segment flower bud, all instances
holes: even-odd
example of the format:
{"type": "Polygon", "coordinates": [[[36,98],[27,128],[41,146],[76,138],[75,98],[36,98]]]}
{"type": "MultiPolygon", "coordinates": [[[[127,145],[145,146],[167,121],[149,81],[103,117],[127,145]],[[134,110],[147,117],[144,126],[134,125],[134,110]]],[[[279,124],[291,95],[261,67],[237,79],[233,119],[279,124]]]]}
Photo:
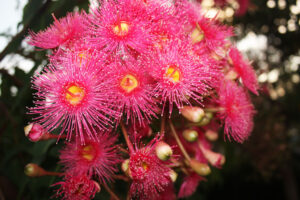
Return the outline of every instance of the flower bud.
{"type": "Polygon", "coordinates": [[[170,145],[166,144],[166,143],[161,141],[157,143],[155,149],[157,157],[161,160],[164,161],[168,160],[172,155],[173,154],[172,147],[171,149],[170,145]]]}
{"type": "Polygon", "coordinates": [[[185,140],[189,142],[193,142],[197,140],[198,136],[198,132],[192,129],[188,129],[184,131],[183,132],[183,136],[185,140]]]}
{"type": "Polygon", "coordinates": [[[24,173],[28,176],[31,177],[35,177],[44,176],[46,173],[46,171],[42,168],[36,164],[32,163],[30,163],[26,165],[24,169],[24,173]]]}
{"type": "Polygon", "coordinates": [[[225,75],[225,79],[228,80],[236,80],[238,77],[238,73],[236,71],[232,70],[231,70],[225,75]]]}
{"type": "Polygon", "coordinates": [[[192,32],[191,34],[191,38],[194,45],[195,44],[201,42],[204,38],[204,34],[202,30],[200,28],[196,27],[192,32]]]}
{"type": "Polygon", "coordinates": [[[174,170],[170,170],[169,175],[173,183],[174,182],[177,180],[178,175],[174,170]]]}
{"type": "Polygon", "coordinates": [[[44,128],[39,124],[33,123],[30,124],[24,127],[25,136],[30,140],[30,141],[35,142],[39,141],[41,139],[45,132],[44,128]]]}
{"type": "Polygon", "coordinates": [[[208,140],[212,141],[216,141],[218,138],[218,133],[216,131],[208,130],[205,132],[205,136],[208,140]]]}
{"type": "Polygon", "coordinates": [[[194,159],[191,159],[190,161],[190,165],[191,167],[198,175],[203,176],[209,175],[211,173],[211,169],[210,168],[207,164],[203,163],[201,163],[198,161],[194,159]]]}
{"type": "Polygon", "coordinates": [[[101,190],[101,188],[98,182],[94,181],[93,181],[96,187],[96,193],[99,193],[101,190]]]}
{"type": "Polygon", "coordinates": [[[199,107],[185,106],[181,109],[181,111],[182,115],[187,119],[192,122],[196,123],[200,122],[205,115],[204,110],[199,107]]]}
{"type": "Polygon", "coordinates": [[[209,112],[206,112],[204,116],[200,122],[197,124],[200,126],[204,126],[208,125],[213,117],[213,113],[209,112]]]}
{"type": "Polygon", "coordinates": [[[129,166],[129,159],[127,159],[123,161],[121,167],[122,171],[129,177],[131,178],[131,174],[129,166]]]}
{"type": "Polygon", "coordinates": [[[222,154],[211,151],[210,149],[206,148],[202,145],[200,145],[200,148],[204,156],[208,161],[210,164],[216,167],[221,167],[225,162],[225,158],[222,154]]]}

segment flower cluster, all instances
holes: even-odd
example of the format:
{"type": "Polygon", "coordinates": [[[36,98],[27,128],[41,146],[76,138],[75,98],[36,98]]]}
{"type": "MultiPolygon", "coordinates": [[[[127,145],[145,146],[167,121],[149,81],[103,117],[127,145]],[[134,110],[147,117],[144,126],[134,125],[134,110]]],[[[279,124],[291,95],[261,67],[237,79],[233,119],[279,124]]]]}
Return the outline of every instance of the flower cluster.
{"type": "Polygon", "coordinates": [[[26,135],[32,141],[56,138],[51,132],[59,133],[57,138],[66,138],[67,142],[60,155],[60,162],[64,167],[63,180],[54,185],[60,185],[56,195],[68,199],[92,199],[103,185],[113,195],[107,184],[118,177],[125,181],[131,178],[130,197],[140,199],[175,199],[176,195],[173,185],[180,170],[186,175],[180,189],[178,198],[187,197],[193,194],[201,180],[210,173],[210,166],[221,168],[226,159],[222,154],[212,151],[212,142],[218,138],[218,131],[223,125],[226,137],[241,143],[250,136],[253,126],[254,107],[251,102],[248,91],[258,95],[258,85],[255,72],[250,64],[229,40],[234,35],[232,27],[223,25],[215,19],[208,18],[202,13],[200,5],[184,0],[107,0],[99,2],[99,7],[91,9],[89,13],[83,11],[71,13],[61,19],[54,18],[54,22],[48,29],[36,33],[30,32],[28,39],[30,44],[40,48],[50,50],[49,63],[41,73],[35,75],[32,82],[35,93],[34,107],[28,112],[33,115],[34,123],[25,128],[26,135]],[[153,136],[154,118],[161,121],[160,136],[156,136],[145,146],[139,142],[153,136]],[[129,150],[124,148],[123,144],[116,144],[119,124],[129,150]],[[188,120],[189,122],[172,125],[174,120],[188,120]],[[124,175],[118,174],[118,166],[121,162],[124,175]]]}

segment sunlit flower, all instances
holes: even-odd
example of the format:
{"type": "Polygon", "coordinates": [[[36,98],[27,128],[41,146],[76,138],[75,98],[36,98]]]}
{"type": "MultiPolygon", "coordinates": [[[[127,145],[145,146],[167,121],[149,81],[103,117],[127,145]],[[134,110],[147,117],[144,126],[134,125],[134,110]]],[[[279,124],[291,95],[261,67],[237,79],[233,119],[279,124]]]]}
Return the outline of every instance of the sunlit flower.
{"type": "Polygon", "coordinates": [[[150,33],[151,24],[144,6],[141,2],[133,0],[124,0],[122,1],[103,1],[101,7],[94,11],[89,17],[91,24],[89,28],[90,37],[89,41],[95,48],[100,49],[104,49],[110,52],[132,52],[130,51],[145,52],[151,45],[152,41],[150,33]]]}
{"type": "Polygon", "coordinates": [[[158,109],[156,105],[156,102],[152,96],[153,85],[151,80],[149,76],[144,69],[142,63],[133,59],[129,59],[125,60],[119,60],[106,67],[110,70],[111,89],[112,95],[111,100],[114,101],[117,110],[125,115],[127,120],[131,120],[131,121],[134,126],[137,118],[139,124],[149,123],[152,117],[155,117],[158,109]]]}
{"type": "Polygon", "coordinates": [[[211,76],[218,72],[212,69],[209,70],[211,63],[207,63],[206,61],[202,60],[190,53],[185,43],[183,45],[179,42],[173,42],[164,50],[158,54],[157,59],[153,60],[153,63],[150,64],[149,72],[154,78],[157,81],[155,91],[155,96],[161,96],[161,100],[163,104],[163,111],[167,102],[169,102],[169,112],[172,113],[173,105],[174,104],[179,108],[183,107],[184,103],[189,104],[189,97],[197,102],[201,101],[203,95],[207,92],[210,87],[211,81],[211,76]]]}
{"type": "Polygon", "coordinates": [[[61,45],[65,45],[81,37],[84,31],[84,25],[83,27],[84,19],[81,14],[77,13],[68,13],[67,16],[58,20],[53,16],[55,21],[54,22],[50,27],[43,31],[37,32],[39,33],[30,32],[29,42],[27,42],[31,45],[45,49],[52,49],[57,47],[61,45]]]}
{"type": "Polygon", "coordinates": [[[98,129],[107,129],[107,126],[110,122],[110,117],[118,117],[115,111],[111,110],[107,100],[111,95],[108,87],[109,83],[109,80],[101,68],[100,58],[94,57],[94,59],[86,60],[80,64],[76,55],[72,56],[65,60],[64,67],[61,69],[57,69],[52,65],[47,66],[42,74],[42,75],[34,77],[34,83],[41,83],[39,84],[34,84],[33,88],[37,90],[36,95],[35,107],[30,109],[30,113],[40,115],[34,119],[43,126],[47,131],[51,131],[61,126],[60,133],[61,135],[65,130],[67,133],[67,139],[71,140],[73,134],[75,135],[79,135],[82,143],[84,143],[84,137],[94,138],[96,134],[95,127],[98,129]]]}

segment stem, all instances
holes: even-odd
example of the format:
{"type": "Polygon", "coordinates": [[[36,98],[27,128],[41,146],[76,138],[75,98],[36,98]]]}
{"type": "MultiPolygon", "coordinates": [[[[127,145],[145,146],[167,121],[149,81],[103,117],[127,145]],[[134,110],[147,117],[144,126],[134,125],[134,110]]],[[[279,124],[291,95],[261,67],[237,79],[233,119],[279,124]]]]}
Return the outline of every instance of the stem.
{"type": "Polygon", "coordinates": [[[103,184],[104,187],[111,196],[112,198],[116,200],[120,200],[116,194],[105,184],[103,184]]]}
{"type": "Polygon", "coordinates": [[[210,112],[214,113],[219,112],[223,110],[223,108],[219,107],[214,107],[216,108],[212,107],[210,108],[205,108],[204,111],[206,112],[210,112]]]}
{"type": "Polygon", "coordinates": [[[113,178],[116,179],[122,180],[126,182],[128,182],[130,180],[127,176],[121,175],[113,175],[113,178]]]}
{"type": "Polygon", "coordinates": [[[63,173],[57,172],[45,171],[44,175],[49,176],[59,176],[63,175],[63,173]]]}
{"type": "Polygon", "coordinates": [[[122,121],[120,123],[123,135],[128,147],[130,153],[134,152],[134,149],[132,144],[129,138],[125,127],[122,121]]]}
{"type": "Polygon", "coordinates": [[[165,118],[166,115],[163,115],[162,119],[161,124],[160,134],[164,134],[165,132],[165,122],[166,118],[165,120],[166,116],[165,118]]]}
{"type": "Polygon", "coordinates": [[[55,139],[59,139],[57,138],[61,139],[65,139],[67,137],[64,135],[57,135],[49,133],[45,133],[41,138],[40,140],[44,140],[55,139]]]}
{"type": "Polygon", "coordinates": [[[119,150],[124,153],[127,154],[129,153],[128,150],[127,150],[120,146],[118,146],[119,150]]]}
{"type": "Polygon", "coordinates": [[[186,151],[178,136],[175,129],[173,124],[172,123],[170,119],[169,121],[169,126],[170,124],[171,131],[180,149],[183,154],[183,156],[184,156],[186,160],[190,161],[191,159],[187,152],[186,151]]]}

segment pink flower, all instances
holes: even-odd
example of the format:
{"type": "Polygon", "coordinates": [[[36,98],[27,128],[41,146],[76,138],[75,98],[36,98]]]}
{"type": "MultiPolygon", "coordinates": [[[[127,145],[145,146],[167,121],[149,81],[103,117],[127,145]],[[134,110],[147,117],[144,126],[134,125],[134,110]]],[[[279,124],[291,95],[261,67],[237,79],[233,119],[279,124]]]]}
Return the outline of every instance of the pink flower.
{"type": "Polygon", "coordinates": [[[179,109],[183,107],[184,103],[189,104],[188,96],[189,97],[197,102],[201,101],[203,95],[208,92],[209,87],[210,89],[211,79],[212,75],[218,72],[212,68],[208,69],[212,66],[204,60],[199,59],[198,57],[192,54],[186,43],[181,42],[173,42],[166,48],[161,51],[154,60],[150,63],[149,72],[154,78],[157,82],[154,94],[156,96],[161,96],[161,101],[163,104],[163,111],[167,102],[169,102],[169,111],[171,115],[173,106],[174,103],[179,109]]]}
{"type": "Polygon", "coordinates": [[[139,125],[150,122],[151,118],[155,117],[158,109],[155,101],[151,93],[153,89],[153,85],[149,75],[145,73],[142,62],[129,58],[126,60],[117,59],[117,60],[106,68],[110,70],[111,89],[112,95],[111,99],[116,106],[116,110],[120,113],[122,113],[126,116],[127,122],[130,120],[134,126],[137,118],[139,125]]]}
{"type": "Polygon", "coordinates": [[[193,173],[190,175],[185,177],[185,178],[181,186],[178,194],[178,198],[185,198],[191,196],[196,190],[198,186],[200,181],[204,180],[204,178],[200,176],[195,173],[193,173]]]}
{"type": "Polygon", "coordinates": [[[55,21],[54,22],[50,27],[43,31],[41,31],[37,33],[30,32],[29,42],[27,42],[31,45],[45,49],[52,49],[62,45],[65,45],[81,37],[83,33],[84,29],[83,24],[84,20],[82,15],[78,13],[68,13],[67,16],[58,20],[53,16],[55,21]]]}
{"type": "Polygon", "coordinates": [[[221,109],[220,114],[220,118],[224,121],[225,125],[224,129],[225,133],[230,141],[230,136],[236,141],[241,143],[242,142],[249,137],[253,127],[253,116],[255,112],[253,107],[248,96],[244,90],[235,83],[231,81],[224,81],[224,82],[220,89],[219,94],[219,98],[218,102],[219,102],[221,109]]]}
{"type": "Polygon", "coordinates": [[[207,48],[208,50],[213,52],[217,54],[218,55],[223,56],[225,55],[224,50],[227,43],[229,43],[228,39],[233,35],[233,31],[232,27],[227,27],[229,26],[222,25],[215,19],[210,19],[200,15],[197,19],[193,19],[190,21],[191,25],[191,29],[189,35],[191,41],[194,45],[195,49],[201,54],[204,50],[203,48],[207,48]]]}
{"type": "Polygon", "coordinates": [[[152,200],[174,200],[178,199],[176,197],[175,189],[172,183],[170,183],[165,189],[165,190],[158,195],[160,196],[152,200]]]}
{"type": "Polygon", "coordinates": [[[239,77],[241,77],[242,80],[244,85],[252,92],[257,95],[258,95],[258,91],[257,91],[259,87],[257,79],[256,74],[253,68],[248,61],[244,59],[242,55],[238,50],[237,48],[233,47],[232,47],[229,52],[229,58],[231,59],[234,70],[236,71],[239,77]]]}
{"type": "Polygon", "coordinates": [[[61,164],[65,166],[66,171],[72,170],[76,175],[86,175],[90,177],[97,176],[101,184],[107,184],[107,181],[111,181],[113,173],[118,172],[117,165],[120,161],[119,157],[115,143],[117,139],[116,135],[114,135],[107,133],[99,133],[95,141],[93,140],[86,140],[85,145],[81,145],[81,144],[75,141],[66,144],[66,146],[61,152],[60,159],[61,164]]]}
{"type": "Polygon", "coordinates": [[[67,133],[67,140],[71,140],[73,134],[79,135],[82,143],[84,143],[85,134],[91,138],[93,138],[96,134],[96,130],[109,128],[106,126],[111,122],[110,117],[116,117],[120,115],[110,109],[110,106],[107,101],[111,95],[108,87],[110,84],[106,74],[101,68],[101,58],[95,54],[91,60],[85,60],[81,63],[80,63],[77,56],[72,54],[64,60],[64,65],[61,69],[57,69],[51,64],[45,69],[42,75],[34,77],[34,83],[33,88],[37,90],[36,95],[35,107],[30,109],[30,113],[40,115],[33,119],[41,124],[49,132],[61,126],[61,135],[65,130],[67,133]]]}
{"type": "Polygon", "coordinates": [[[96,182],[92,180],[88,177],[84,175],[70,174],[67,173],[64,178],[64,181],[61,181],[51,186],[55,186],[60,185],[60,188],[59,188],[54,196],[57,197],[61,197],[62,200],[89,200],[93,198],[94,198],[95,194],[100,191],[100,186],[96,182]]]}
{"type": "Polygon", "coordinates": [[[130,193],[132,197],[136,197],[143,200],[148,199],[157,199],[160,193],[164,191],[167,186],[171,183],[170,174],[170,169],[160,160],[158,158],[155,154],[155,144],[160,140],[155,139],[151,141],[148,145],[142,148],[136,150],[130,153],[129,168],[131,173],[132,179],[132,183],[130,189],[130,193]]]}
{"type": "Polygon", "coordinates": [[[91,45],[98,49],[104,49],[111,53],[114,53],[119,51],[123,52],[127,52],[136,51],[140,53],[146,51],[152,43],[152,39],[150,33],[151,24],[144,6],[141,2],[133,0],[125,0],[121,1],[104,1],[99,9],[93,11],[93,12],[89,17],[91,24],[88,28],[90,35],[89,41],[91,45]]]}

